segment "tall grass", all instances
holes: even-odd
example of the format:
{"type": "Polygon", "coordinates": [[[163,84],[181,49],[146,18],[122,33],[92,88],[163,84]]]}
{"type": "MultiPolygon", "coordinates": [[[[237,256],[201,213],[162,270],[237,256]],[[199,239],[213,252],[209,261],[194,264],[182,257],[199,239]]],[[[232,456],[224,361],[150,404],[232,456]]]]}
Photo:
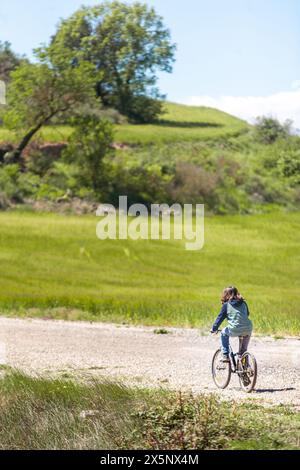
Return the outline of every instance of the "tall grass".
{"type": "Polygon", "coordinates": [[[129,389],[120,384],[104,382],[99,379],[92,379],[87,383],[79,383],[71,380],[51,379],[40,377],[29,377],[18,371],[9,370],[0,381],[0,449],[35,449],[166,449],[194,449],[253,448],[262,449],[295,448],[300,445],[299,424],[300,415],[282,407],[266,410],[261,407],[222,402],[213,395],[203,395],[197,396],[160,390],[129,389]]]}
{"type": "Polygon", "coordinates": [[[117,448],[122,442],[123,436],[135,426],[135,420],[130,416],[131,410],[135,405],[135,392],[125,388],[121,385],[92,380],[89,386],[65,380],[54,380],[37,377],[29,377],[17,371],[8,373],[0,382],[1,399],[0,404],[0,449],[102,449],[117,448]]]}

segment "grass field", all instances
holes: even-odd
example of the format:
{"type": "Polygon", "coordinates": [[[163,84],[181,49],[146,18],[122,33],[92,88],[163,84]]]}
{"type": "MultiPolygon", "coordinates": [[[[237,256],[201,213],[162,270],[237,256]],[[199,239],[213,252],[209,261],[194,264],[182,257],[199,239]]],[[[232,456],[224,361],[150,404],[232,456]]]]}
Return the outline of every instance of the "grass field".
{"type": "Polygon", "coordinates": [[[3,315],[25,315],[60,318],[110,321],[164,326],[169,325],[209,328],[220,307],[219,297],[221,289],[228,284],[236,283],[248,301],[256,332],[262,333],[299,335],[300,327],[300,256],[299,243],[300,213],[277,213],[253,216],[206,217],[205,246],[200,252],[185,251],[183,241],[130,241],[98,240],[95,233],[97,218],[92,216],[66,216],[55,214],[40,214],[29,212],[1,212],[0,217],[0,257],[1,263],[0,308],[3,315]]]}
{"type": "MultiPolygon", "coordinates": [[[[211,108],[186,106],[172,103],[165,103],[165,112],[158,124],[139,125],[126,124],[116,126],[116,132],[115,141],[126,144],[142,144],[165,143],[215,139],[238,135],[246,131],[249,127],[245,122],[226,113],[211,108]]],[[[73,130],[67,126],[47,126],[39,133],[39,137],[44,141],[53,142],[65,141],[73,130]]],[[[19,136],[8,130],[0,127],[0,141],[10,141],[14,142],[18,141],[19,136]]]]}
{"type": "Polygon", "coordinates": [[[300,445],[300,436],[299,432],[300,414],[282,406],[267,409],[254,404],[239,404],[221,401],[213,395],[203,395],[197,396],[160,390],[130,389],[116,383],[112,383],[90,378],[86,383],[79,383],[69,379],[51,379],[40,377],[29,377],[17,371],[8,370],[0,380],[0,426],[5,432],[0,432],[0,449],[20,450],[61,449],[190,449],[297,449],[300,445]]]}

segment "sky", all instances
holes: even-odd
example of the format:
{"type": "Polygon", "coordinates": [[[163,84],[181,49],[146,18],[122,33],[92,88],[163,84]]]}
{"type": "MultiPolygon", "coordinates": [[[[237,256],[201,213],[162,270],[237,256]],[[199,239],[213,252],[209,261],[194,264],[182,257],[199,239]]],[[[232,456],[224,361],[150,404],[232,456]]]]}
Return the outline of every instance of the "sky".
{"type": "MultiPolygon", "coordinates": [[[[288,118],[293,119],[296,127],[300,127],[300,0],[143,0],[148,4],[155,7],[156,11],[163,16],[166,25],[170,28],[173,41],[177,44],[176,61],[172,74],[159,74],[159,86],[162,92],[167,94],[167,100],[194,105],[202,105],[216,107],[251,121],[258,115],[267,114],[283,120],[288,118]]],[[[97,5],[100,0],[0,0],[0,41],[10,41],[15,51],[31,56],[33,48],[42,43],[46,43],[54,32],[60,18],[66,18],[82,5],[97,5]]]]}

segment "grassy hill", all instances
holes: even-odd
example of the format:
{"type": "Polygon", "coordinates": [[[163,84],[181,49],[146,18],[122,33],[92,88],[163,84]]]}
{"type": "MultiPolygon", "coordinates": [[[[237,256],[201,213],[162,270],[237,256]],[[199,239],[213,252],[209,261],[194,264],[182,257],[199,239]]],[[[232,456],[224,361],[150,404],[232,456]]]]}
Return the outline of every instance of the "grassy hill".
{"type": "MultiPolygon", "coordinates": [[[[47,126],[36,137],[42,141],[59,143],[56,156],[52,150],[54,146],[49,145],[42,149],[36,146],[26,153],[26,178],[18,173],[17,169],[0,166],[0,207],[7,207],[10,201],[24,202],[24,200],[56,200],[70,194],[74,197],[102,200],[115,203],[119,194],[127,194],[131,202],[142,202],[148,204],[161,201],[187,203],[204,202],[210,212],[220,214],[265,212],[275,207],[285,207],[289,210],[299,209],[299,183],[295,174],[298,167],[300,138],[296,136],[279,139],[270,144],[263,143],[258,137],[254,127],[239,119],[212,108],[188,106],[166,102],[161,120],[149,125],[121,124],[115,125],[115,154],[104,161],[102,171],[105,175],[103,186],[95,189],[90,181],[83,181],[82,175],[84,168],[70,158],[67,162],[61,158],[62,144],[71,134],[72,128],[68,126],[47,126]]],[[[21,137],[0,126],[0,142],[18,142],[21,137]]]]}
{"type": "MultiPolygon", "coordinates": [[[[164,106],[165,111],[160,121],[155,124],[140,125],[126,124],[117,126],[116,133],[116,141],[125,144],[139,144],[162,143],[215,139],[238,135],[243,132],[247,131],[249,127],[245,122],[221,111],[215,109],[204,107],[193,107],[167,102],[164,106]]],[[[65,126],[47,126],[40,132],[39,137],[46,141],[53,142],[66,140],[72,131],[71,127],[65,126]]],[[[17,141],[18,137],[12,132],[0,127],[0,141],[17,141]]]]}
{"type": "Polygon", "coordinates": [[[165,103],[165,111],[159,123],[148,125],[123,125],[118,127],[116,138],[117,141],[127,144],[171,143],[188,141],[193,142],[200,140],[219,139],[231,136],[236,136],[248,130],[249,126],[243,121],[230,115],[215,109],[204,107],[194,107],[171,103],[165,103]]]}

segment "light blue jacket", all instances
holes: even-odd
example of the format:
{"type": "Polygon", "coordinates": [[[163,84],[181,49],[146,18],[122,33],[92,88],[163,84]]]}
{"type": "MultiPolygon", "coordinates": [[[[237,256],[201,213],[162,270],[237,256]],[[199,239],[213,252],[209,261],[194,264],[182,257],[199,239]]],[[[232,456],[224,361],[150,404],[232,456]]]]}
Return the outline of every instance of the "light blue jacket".
{"type": "Polygon", "coordinates": [[[229,332],[231,336],[245,336],[251,334],[253,327],[251,320],[249,318],[249,311],[247,303],[242,299],[234,299],[224,303],[220,312],[212,328],[212,332],[218,330],[222,322],[226,319],[228,320],[228,326],[229,332]]]}

